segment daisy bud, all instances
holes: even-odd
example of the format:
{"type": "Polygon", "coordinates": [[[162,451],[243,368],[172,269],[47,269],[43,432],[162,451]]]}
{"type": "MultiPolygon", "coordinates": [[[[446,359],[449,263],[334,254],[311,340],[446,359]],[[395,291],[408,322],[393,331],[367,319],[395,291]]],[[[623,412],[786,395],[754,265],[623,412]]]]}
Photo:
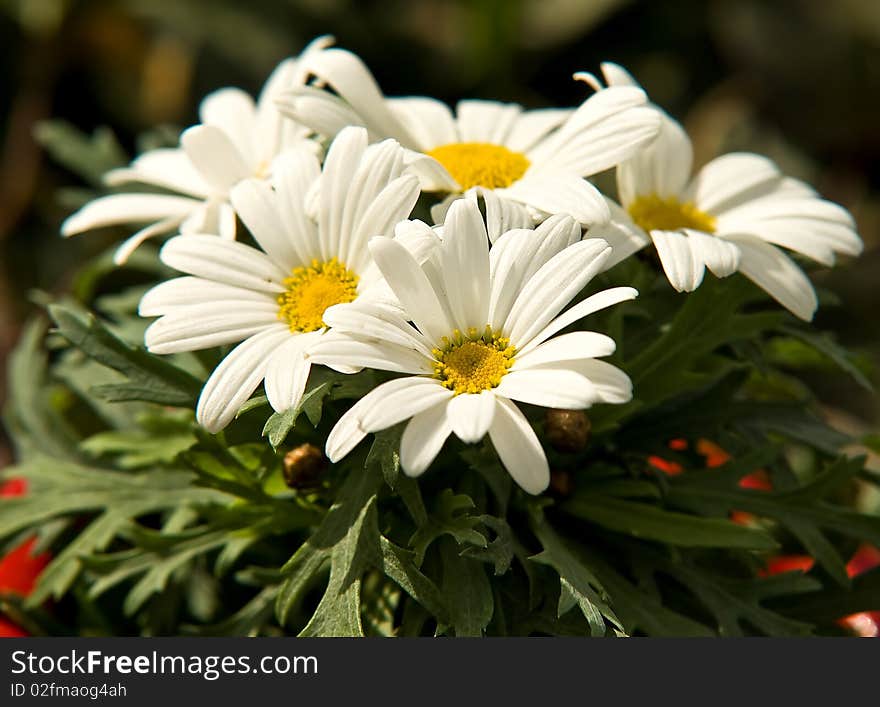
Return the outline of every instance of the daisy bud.
{"type": "Polygon", "coordinates": [[[547,439],[553,448],[560,452],[572,453],[582,451],[589,441],[591,433],[591,424],[589,418],[582,410],[548,409],[545,416],[545,430],[547,439]]]}
{"type": "Polygon", "coordinates": [[[561,497],[568,497],[574,490],[574,483],[571,474],[567,471],[563,470],[553,469],[550,473],[550,488],[553,493],[561,497]]]}
{"type": "Polygon", "coordinates": [[[299,490],[314,489],[320,485],[320,477],[326,465],[326,460],[320,448],[307,442],[285,453],[283,461],[283,476],[288,487],[299,490]]]}

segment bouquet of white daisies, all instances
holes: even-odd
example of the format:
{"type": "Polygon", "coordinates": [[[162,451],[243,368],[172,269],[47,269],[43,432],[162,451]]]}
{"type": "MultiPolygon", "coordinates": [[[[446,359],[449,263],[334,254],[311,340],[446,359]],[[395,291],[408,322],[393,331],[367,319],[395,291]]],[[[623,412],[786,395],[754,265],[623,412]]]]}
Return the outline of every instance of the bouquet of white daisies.
{"type": "Polygon", "coordinates": [[[850,439],[827,424],[813,395],[797,377],[798,361],[817,357],[870,386],[850,355],[809,325],[820,301],[803,267],[830,266],[863,248],[850,214],[756,153],[727,153],[694,170],[690,138],[622,66],[603,63],[600,76],[578,72],[585,98],[578,107],[528,110],[511,103],[464,99],[452,110],[431,97],[387,98],[360,58],[323,36],[274,70],[257,100],[235,88],[220,89],[202,100],[199,124],[105,175],[107,192],[85,202],[61,227],[65,237],[104,227],[136,227],[116,250],[81,270],[70,298],[37,297],[49,314],[29,326],[12,361],[13,394],[6,419],[21,461],[9,474],[27,482],[28,494],[1,502],[0,535],[13,544],[33,535],[52,558],[30,596],[0,606],[31,633],[322,635],[779,635],[842,632],[852,614],[879,609],[880,574],[851,572],[851,558],[880,544],[876,480],[859,457],[840,454],[850,439]],[[590,179],[613,170],[617,190],[605,194],[590,179]]]}

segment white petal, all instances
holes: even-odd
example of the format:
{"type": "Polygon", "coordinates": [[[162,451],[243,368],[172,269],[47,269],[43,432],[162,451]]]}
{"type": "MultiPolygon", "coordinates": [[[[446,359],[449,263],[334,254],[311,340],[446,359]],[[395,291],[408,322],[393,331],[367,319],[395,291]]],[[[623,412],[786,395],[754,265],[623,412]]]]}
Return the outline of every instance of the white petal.
{"type": "Polygon", "coordinates": [[[145,241],[156,236],[164,234],[174,230],[180,225],[181,221],[180,217],[169,217],[143,228],[124,241],[117,249],[114,253],[113,260],[116,265],[124,265],[133,252],[145,241]]]}
{"type": "Polygon", "coordinates": [[[583,409],[591,406],[598,398],[596,389],[588,379],[576,372],[561,368],[551,369],[533,368],[524,370],[511,371],[504,376],[496,390],[498,395],[525,403],[551,408],[568,409],[583,409]]]}
{"type": "Polygon", "coordinates": [[[459,141],[466,143],[472,142],[504,145],[508,134],[522,111],[521,106],[514,104],[506,104],[493,101],[477,100],[463,100],[458,103],[456,110],[459,141]]]}
{"type": "Polygon", "coordinates": [[[277,318],[277,305],[247,302],[237,303],[219,301],[176,308],[149,326],[145,333],[145,344],[152,353],[163,354],[198,350],[238,342],[263,330],[276,328],[287,329],[277,318]]]}
{"type": "Polygon", "coordinates": [[[61,228],[62,235],[69,236],[95,228],[120,224],[158,221],[171,217],[182,218],[202,205],[202,201],[184,197],[149,194],[114,194],[92,200],[64,221],[61,228]]]}
{"type": "Polygon", "coordinates": [[[267,253],[273,262],[288,271],[301,264],[299,255],[286,231],[281,218],[277,204],[279,200],[278,195],[265,180],[249,179],[241,182],[233,189],[230,196],[232,204],[245,225],[263,250],[267,253]]]}
{"type": "Polygon", "coordinates": [[[405,310],[420,331],[433,342],[439,342],[443,336],[449,336],[454,328],[449,321],[439,300],[425,273],[413,257],[400,243],[388,238],[375,238],[370,241],[369,247],[375,261],[405,310]]]}
{"type": "Polygon", "coordinates": [[[685,195],[685,200],[695,202],[700,210],[711,213],[716,213],[734,206],[751,198],[755,189],[764,189],[778,181],[781,176],[777,166],[766,157],[748,153],[731,153],[717,158],[705,165],[694,178],[685,195]]]}
{"type": "Polygon", "coordinates": [[[324,311],[323,321],[336,332],[352,334],[359,338],[367,338],[396,345],[418,351],[426,357],[430,356],[430,349],[423,337],[396,311],[382,303],[368,300],[359,300],[355,302],[333,306],[324,311]]]}
{"type": "Polygon", "coordinates": [[[400,445],[400,462],[405,474],[411,477],[416,477],[422,474],[430,465],[436,457],[451,432],[446,412],[446,405],[441,403],[414,416],[409,422],[404,430],[400,445]]]}
{"type": "Polygon", "coordinates": [[[481,440],[487,432],[494,418],[496,403],[494,392],[487,390],[477,394],[461,394],[451,398],[447,404],[446,409],[447,420],[452,431],[465,443],[475,443],[481,440]]]}
{"type": "Polygon", "coordinates": [[[118,186],[125,183],[138,182],[162,187],[177,192],[199,198],[205,198],[209,195],[210,189],[193,165],[185,151],[179,148],[158,148],[144,153],[135,159],[129,167],[111,170],[104,177],[104,182],[110,186],[118,186]]]}
{"type": "Polygon", "coordinates": [[[304,147],[289,150],[273,163],[273,178],[277,195],[277,206],[291,247],[296,254],[299,263],[306,264],[321,256],[316,224],[307,215],[305,202],[306,194],[317,184],[321,174],[320,163],[314,152],[304,147]]]}
{"type": "Polygon", "coordinates": [[[629,377],[625,372],[613,365],[597,359],[579,359],[553,364],[546,364],[546,368],[555,370],[566,369],[580,374],[592,383],[597,396],[595,402],[622,404],[628,402],[632,399],[633,389],[632,383],[629,377]]]}
{"type": "Polygon", "coordinates": [[[303,354],[305,349],[320,335],[309,334],[292,335],[273,352],[265,374],[265,391],[270,404],[276,412],[283,412],[299,404],[308,379],[311,363],[303,354]]]}
{"type": "Polygon", "coordinates": [[[505,139],[504,145],[510,150],[522,153],[526,153],[551,132],[556,129],[570,117],[573,112],[573,109],[540,109],[536,110],[525,111],[518,115],[505,139]]]}
{"type": "Polygon", "coordinates": [[[327,260],[339,256],[341,243],[343,236],[343,225],[349,188],[359,163],[367,146],[368,139],[366,130],[358,127],[349,127],[341,131],[332,144],[327,154],[320,183],[320,208],[318,220],[319,238],[322,259],[327,260]]]}
{"type": "Polygon", "coordinates": [[[559,130],[537,145],[528,155],[535,169],[545,167],[586,177],[609,168],[630,157],[653,140],[658,133],[661,119],[656,110],[646,106],[645,93],[636,87],[624,86],[601,90],[585,101],[559,130]]]}
{"type": "Polygon", "coordinates": [[[688,237],[680,232],[653,230],[650,234],[668,279],[673,288],[680,292],[689,292],[695,290],[703,280],[705,269],[703,260],[694,254],[692,245],[688,237]]]}
{"type": "Polygon", "coordinates": [[[556,337],[538,346],[525,354],[516,356],[512,370],[522,370],[537,365],[586,358],[609,356],[616,350],[616,345],[613,339],[601,333],[586,331],[579,331],[556,337]]]}
{"type": "Polygon", "coordinates": [[[538,172],[528,171],[522,179],[505,189],[498,190],[500,196],[514,199],[549,214],[568,214],[583,224],[588,225],[607,222],[610,215],[605,199],[593,185],[576,175],[548,169],[538,172]]]}
{"type": "Polygon", "coordinates": [[[199,113],[202,124],[214,126],[223,131],[237,149],[240,155],[245,158],[255,155],[256,119],[256,109],[253,99],[245,92],[236,88],[223,88],[207,95],[200,104],[199,113]]]}
{"type": "Polygon", "coordinates": [[[417,220],[404,220],[394,226],[394,239],[406,248],[418,263],[424,263],[436,250],[440,244],[440,240],[436,232],[424,222],[417,220]]]}
{"type": "Polygon", "coordinates": [[[456,327],[465,333],[472,326],[482,331],[488,322],[489,286],[489,244],[486,228],[476,203],[468,199],[459,199],[451,206],[446,217],[443,242],[440,247],[441,269],[445,284],[447,299],[456,327]]]}
{"type": "Polygon", "coordinates": [[[138,314],[143,317],[159,316],[180,308],[201,304],[208,304],[218,302],[225,302],[232,306],[241,303],[274,305],[277,312],[277,305],[274,296],[265,293],[224,284],[200,278],[188,276],[175,278],[160,283],[145,293],[139,304],[138,314]]]}
{"type": "Polygon", "coordinates": [[[333,367],[340,366],[356,368],[370,367],[380,370],[414,374],[428,374],[433,372],[432,360],[424,354],[409,348],[382,341],[364,340],[340,334],[335,336],[326,336],[310,347],[308,355],[314,363],[320,363],[333,367]]]}
{"type": "Polygon", "coordinates": [[[561,314],[530,340],[519,352],[520,357],[532,350],[541,343],[573,323],[595,312],[623,301],[635,299],[638,295],[638,291],[630,287],[618,287],[601,291],[583,300],[561,314]]]}
{"type": "Polygon", "coordinates": [[[581,228],[571,217],[564,215],[555,215],[550,217],[535,230],[516,230],[507,233],[495,244],[490,252],[491,288],[489,311],[489,323],[499,329],[504,323],[514,302],[529,279],[545,264],[562,250],[581,239],[581,228]]]}
{"type": "Polygon", "coordinates": [[[486,212],[486,222],[489,241],[493,244],[505,233],[513,229],[530,228],[534,227],[534,220],[527,207],[513,200],[504,197],[494,190],[479,187],[475,190],[484,200],[486,212]]]}
{"type": "Polygon", "coordinates": [[[340,49],[333,48],[316,53],[303,61],[308,71],[333,88],[337,94],[347,101],[362,118],[365,124],[375,136],[395,138],[408,147],[416,148],[416,142],[390,109],[372,74],[358,57],[350,52],[340,49]]]}
{"type": "Polygon", "coordinates": [[[412,172],[418,176],[423,191],[444,193],[451,192],[459,193],[463,190],[458,183],[440,163],[433,158],[423,154],[414,152],[408,152],[406,158],[407,164],[412,172]]]}
{"type": "Polygon", "coordinates": [[[434,99],[422,97],[407,97],[401,98],[387,99],[387,105],[405,126],[415,141],[414,148],[426,152],[436,147],[460,141],[458,135],[454,118],[450,109],[443,103],[434,99]]]}
{"type": "Polygon", "coordinates": [[[779,249],[756,238],[747,236],[731,238],[742,252],[739,271],[768,293],[772,297],[794,314],[803,320],[810,321],[818,305],[814,289],[809,279],[795,263],[779,249]]]}
{"type": "Polygon", "coordinates": [[[399,390],[408,388],[411,384],[411,378],[398,378],[379,385],[354,404],[339,420],[329,434],[325,448],[328,458],[335,463],[348,454],[367,434],[360,425],[360,418],[375,406],[382,406],[387,395],[399,390]]]}
{"type": "Polygon", "coordinates": [[[536,434],[525,417],[513,403],[503,399],[498,399],[498,405],[493,422],[489,430],[489,435],[501,461],[517,484],[530,494],[539,494],[547,488],[550,478],[548,462],[536,434]]]}
{"type": "Polygon", "coordinates": [[[518,347],[526,345],[530,339],[543,329],[602,268],[605,260],[610,256],[611,250],[602,239],[588,239],[569,246],[548,261],[525,285],[513,305],[503,328],[509,335],[511,342],[518,347]]]}
{"type": "Polygon", "coordinates": [[[661,129],[656,139],[632,157],[619,165],[617,169],[618,194],[623,204],[630,204],[639,196],[657,195],[661,197],[678,197],[685,187],[690,176],[692,167],[693,151],[690,140],[681,125],[666,115],[661,113],[661,129]]]}
{"type": "MultiPolygon", "coordinates": [[[[390,235],[390,229],[372,232],[381,218],[375,208],[400,208],[389,203],[377,205],[377,200],[387,201],[398,193],[393,190],[381,194],[403,173],[403,150],[396,141],[388,139],[371,145],[365,149],[359,159],[347,167],[352,173],[344,198],[340,203],[341,208],[338,245],[335,252],[347,265],[357,268],[368,258],[364,251],[369,238],[376,235],[390,235]]],[[[366,132],[359,127],[342,132],[340,137],[344,138],[347,132],[357,129],[366,140],[366,132]]],[[[415,193],[414,202],[418,195],[418,187],[414,185],[415,193]]],[[[408,210],[398,220],[404,218],[409,214],[408,210]]],[[[410,177],[414,182],[416,177],[410,177]]]]}
{"type": "Polygon", "coordinates": [[[229,424],[262,380],[272,352],[281,343],[291,335],[286,329],[271,329],[252,336],[231,351],[218,366],[206,382],[199,399],[196,414],[198,422],[210,432],[215,433],[229,424]]]}
{"type": "MultiPolygon", "coordinates": [[[[348,125],[364,126],[364,120],[353,108],[340,98],[325,91],[308,86],[300,86],[293,90],[285,93],[277,99],[276,104],[280,112],[297,123],[307,126],[317,134],[332,138],[348,125]]],[[[383,137],[384,135],[373,135],[373,137],[383,137]]]]}
{"type": "Polygon", "coordinates": [[[434,378],[413,377],[404,379],[409,382],[407,386],[402,386],[385,394],[382,405],[374,405],[360,417],[360,426],[367,432],[376,432],[392,426],[453,397],[453,392],[445,388],[434,378]]]}
{"type": "Polygon", "coordinates": [[[691,229],[685,229],[694,257],[699,259],[718,277],[725,277],[735,272],[738,268],[740,260],[740,253],[736,245],[716,236],[691,229]]]}
{"type": "Polygon", "coordinates": [[[181,136],[181,144],[187,155],[202,177],[210,186],[219,191],[224,192],[241,179],[251,176],[251,172],[244,158],[226,134],[217,126],[199,125],[187,129],[181,136]]]}
{"type": "Polygon", "coordinates": [[[650,237],[638,226],[633,222],[628,213],[615,202],[610,199],[605,198],[612,218],[606,223],[594,224],[588,230],[587,237],[603,238],[612,248],[612,255],[606,262],[604,267],[607,271],[651,243],[650,237]]]}
{"type": "Polygon", "coordinates": [[[370,260],[367,245],[370,239],[375,236],[393,236],[395,226],[409,216],[419,197],[420,191],[418,177],[410,174],[399,177],[390,182],[374,197],[359,221],[349,244],[349,250],[344,256],[354,269],[361,271],[370,260]]]}
{"type": "Polygon", "coordinates": [[[267,255],[256,249],[234,241],[228,241],[212,236],[195,234],[175,237],[168,241],[160,252],[160,259],[167,265],[183,272],[227,284],[269,293],[281,293],[285,288],[281,283],[287,274],[271,261],[267,255]]]}
{"type": "Polygon", "coordinates": [[[635,79],[625,68],[618,64],[613,62],[603,62],[599,65],[608,86],[640,86],[635,79]]]}

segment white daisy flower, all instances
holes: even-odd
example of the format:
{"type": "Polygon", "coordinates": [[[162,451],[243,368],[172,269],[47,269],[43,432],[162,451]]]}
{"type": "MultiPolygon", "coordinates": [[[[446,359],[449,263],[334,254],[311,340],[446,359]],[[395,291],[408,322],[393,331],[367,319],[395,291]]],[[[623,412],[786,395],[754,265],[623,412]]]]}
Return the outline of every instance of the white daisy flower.
{"type": "MultiPolygon", "coordinates": [[[[791,250],[826,266],[834,265],[837,254],[859,255],[863,246],[850,213],[838,205],[823,199],[806,183],[784,176],[771,160],[752,153],[731,153],[712,160],[691,178],[693,150],[689,139],[681,125],[658,109],[664,120],[657,140],[636,156],[617,167],[618,194],[624,209],[614,208],[614,219],[619,225],[627,222],[636,239],[655,246],[669,283],[678,291],[694,291],[702,282],[706,268],[720,278],[739,271],[802,320],[811,320],[818,305],[813,285],[803,271],[781,248],[791,250]]],[[[635,84],[634,79],[619,66],[607,64],[602,66],[607,82],[615,84],[635,84]]],[[[583,76],[593,84],[599,86],[595,77],[583,76]]]]}
{"type": "MultiPolygon", "coordinates": [[[[212,433],[226,426],[264,378],[267,398],[277,412],[298,405],[312,364],[304,353],[328,331],[323,316],[329,306],[381,295],[384,284],[366,246],[371,236],[394,233],[394,226],[408,217],[419,195],[418,178],[407,173],[402,148],[391,139],[367,147],[367,132],[354,126],[340,133],[328,152],[322,172],[318,159],[304,147],[278,158],[273,179],[274,189],[264,180],[248,179],[233,188],[230,201],[261,248],[204,234],[174,237],[161,249],[161,261],[189,275],[153,287],[141,300],[139,311],[142,316],[161,316],[145,332],[147,349],[160,354],[197,350],[240,342],[216,368],[204,386],[197,407],[197,421],[212,433]]],[[[395,243],[405,242],[421,260],[436,238],[426,226],[397,234],[395,243]]]]}
{"type": "Polygon", "coordinates": [[[269,177],[274,158],[307,138],[311,131],[282,116],[274,104],[280,93],[305,80],[304,59],[331,43],[331,38],[322,37],[313,41],[298,58],[285,60],[273,71],[256,102],[245,92],[236,88],[224,88],[209,94],[200,104],[199,115],[201,123],[182,132],[179,147],[150,150],[134,160],[129,167],[113,170],[106,175],[105,182],[111,186],[136,183],[158,188],[168,193],[117,193],[95,199],[67,218],[62,225],[62,235],[69,236],[100,227],[132,223],[149,223],[120,246],[115,255],[115,262],[122,264],[139,245],[150,237],[179,230],[184,233],[217,233],[228,239],[235,238],[236,214],[229,200],[230,190],[243,179],[269,177]]]}
{"type": "MultiPolygon", "coordinates": [[[[320,134],[332,136],[347,124],[367,126],[372,139],[393,137],[410,150],[424,190],[456,196],[476,188],[486,197],[487,208],[504,229],[529,226],[547,214],[568,213],[586,225],[608,222],[609,212],[602,195],[584,178],[614,166],[653,140],[660,126],[657,114],[646,106],[645,93],[635,86],[600,90],[575,110],[548,109],[524,111],[520,105],[478,100],[460,101],[454,115],[444,103],[425,97],[385,98],[363,61],[349,51],[333,48],[311,54],[305,64],[321,85],[331,87],[334,93],[311,86],[296,86],[279,101],[280,110],[320,134]]],[[[434,217],[440,222],[447,203],[434,217]]],[[[492,242],[501,233],[489,232],[492,242]]]]}
{"type": "Polygon", "coordinates": [[[623,403],[632,399],[631,381],[623,371],[595,358],[613,354],[616,345],[607,335],[582,330],[554,337],[561,330],[593,312],[638,295],[634,289],[625,287],[602,291],[559,313],[603,267],[612,249],[601,239],[580,240],[581,228],[571,217],[556,214],[535,230],[517,229],[503,234],[489,251],[487,230],[474,199],[462,199],[449,208],[442,242],[423,267],[396,241],[380,237],[370,241],[370,252],[406,314],[354,304],[334,306],[324,314],[334,331],[309,351],[314,361],[332,365],[362,365],[411,375],[383,383],[360,400],[341,418],[328,437],[325,451],[334,462],[346,455],[367,435],[409,419],[401,440],[400,462],[407,475],[418,476],[428,468],[451,432],[467,443],[475,443],[488,434],[501,460],[515,481],[530,494],[541,493],[549,483],[548,463],[536,433],[513,401],[555,408],[582,409],[598,402],[623,403]]]}

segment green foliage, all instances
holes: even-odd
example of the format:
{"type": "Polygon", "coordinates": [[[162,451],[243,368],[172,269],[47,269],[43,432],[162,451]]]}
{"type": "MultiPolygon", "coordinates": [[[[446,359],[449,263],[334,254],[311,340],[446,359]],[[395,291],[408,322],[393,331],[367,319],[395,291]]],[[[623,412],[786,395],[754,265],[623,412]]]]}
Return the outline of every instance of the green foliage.
{"type": "Polygon", "coordinates": [[[102,187],[104,174],[113,168],[122,167],[128,162],[128,158],[111,131],[105,127],[98,128],[91,136],[86,135],[64,120],[49,120],[40,122],[35,126],[34,135],[37,142],[59,163],[95,187],[102,187]]]}
{"type": "MultiPolygon", "coordinates": [[[[96,297],[108,272],[101,261],[86,269],[80,290],[102,317],[71,301],[47,305],[54,329],[40,318],[29,324],[9,361],[10,399],[4,417],[21,461],[7,473],[29,479],[30,495],[1,501],[0,540],[8,546],[34,533],[54,557],[28,602],[5,601],[2,609],[36,633],[239,635],[477,635],[709,636],[830,634],[841,615],[876,607],[877,572],[850,581],[845,563],[861,540],[880,544],[880,517],[855,509],[852,493],[877,483],[860,458],[839,456],[847,437],[827,426],[807,388],[791,375],[806,361],[833,364],[865,386],[864,371],[830,339],[797,329],[776,311],[762,312],[754,288],[741,278],[708,282],[688,298],[663,290],[617,311],[598,313],[590,328],[612,332],[621,342],[615,362],[633,375],[637,396],[631,404],[592,409],[593,438],[583,452],[563,453],[547,448],[552,470],[569,481],[539,498],[528,497],[512,483],[489,443],[469,446],[450,440],[428,473],[415,480],[401,473],[399,451],[402,424],[377,434],[337,465],[328,465],[315,488],[297,491],[286,486],[282,469],[286,451],[307,442],[323,447],[328,431],[348,406],[386,378],[373,372],[345,375],[315,366],[299,407],[273,414],[264,395],[255,394],[224,433],[213,436],[198,427],[191,413],[205,377],[221,351],[190,357],[153,356],[140,345],[144,323],[134,314],[143,285],[96,297]],[[776,553],[807,553],[817,560],[813,571],[766,577],[758,571],[776,553]],[[712,469],[697,449],[702,438],[721,444],[731,459],[712,469]],[[771,491],[742,488],[741,480],[760,469],[771,479],[771,491]],[[682,473],[669,477],[648,464],[653,455],[681,465],[682,473]],[[810,359],[794,359],[788,340],[813,351],[810,359]],[[687,448],[668,448],[672,438],[686,438],[687,448]]],[[[654,275],[646,265],[633,262],[624,276],[651,291],[654,275]]],[[[136,265],[139,274],[162,277],[160,272],[136,265]]],[[[526,407],[541,435],[541,419],[526,407]]]]}

